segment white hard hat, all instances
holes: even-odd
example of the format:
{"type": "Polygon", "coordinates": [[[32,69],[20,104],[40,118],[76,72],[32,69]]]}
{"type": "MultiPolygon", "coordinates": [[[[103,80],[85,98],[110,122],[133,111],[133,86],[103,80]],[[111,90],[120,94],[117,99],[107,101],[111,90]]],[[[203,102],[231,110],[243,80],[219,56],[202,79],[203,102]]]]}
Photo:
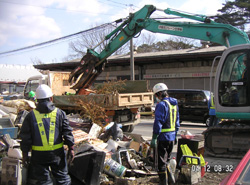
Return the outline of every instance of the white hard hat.
{"type": "Polygon", "coordinates": [[[168,87],[163,83],[160,83],[156,84],[153,88],[153,93],[155,94],[161,91],[168,90],[168,87]]]}
{"type": "Polygon", "coordinates": [[[231,86],[229,90],[229,92],[236,91],[237,91],[237,88],[235,86],[231,86]]]}
{"type": "Polygon", "coordinates": [[[44,84],[41,84],[41,86],[40,84],[36,90],[36,98],[39,99],[43,99],[48,98],[53,96],[53,95],[52,91],[50,87],[44,84]]]}

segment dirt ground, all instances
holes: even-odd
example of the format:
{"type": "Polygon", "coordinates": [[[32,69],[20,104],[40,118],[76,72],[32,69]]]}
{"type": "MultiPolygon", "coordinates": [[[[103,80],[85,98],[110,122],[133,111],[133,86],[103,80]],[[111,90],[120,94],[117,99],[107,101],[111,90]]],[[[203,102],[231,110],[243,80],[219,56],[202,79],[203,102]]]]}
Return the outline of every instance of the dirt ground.
{"type": "Polygon", "coordinates": [[[199,183],[196,184],[198,185],[202,185],[206,184],[211,185],[219,185],[221,181],[229,175],[229,173],[206,173],[199,183]]]}
{"type": "MultiPolygon", "coordinates": [[[[159,180],[158,176],[149,176],[145,177],[142,177],[134,179],[129,180],[127,179],[114,179],[114,181],[110,181],[105,183],[100,183],[103,185],[142,185],[158,185],[159,181],[159,180]]],[[[202,179],[197,183],[194,185],[219,185],[222,180],[230,174],[226,173],[206,173],[202,179]]],[[[188,185],[189,183],[184,182],[180,182],[179,180],[174,184],[179,185],[188,185]]]]}
{"type": "MultiPolygon", "coordinates": [[[[194,185],[219,185],[222,180],[228,175],[230,175],[227,173],[206,173],[202,179],[197,183],[194,185]]],[[[149,184],[155,185],[159,183],[159,179],[156,177],[150,178],[142,179],[144,178],[137,179],[137,184],[145,185],[147,184],[151,185],[149,184]]],[[[177,181],[176,185],[185,185],[189,183],[181,182],[177,181]]]]}

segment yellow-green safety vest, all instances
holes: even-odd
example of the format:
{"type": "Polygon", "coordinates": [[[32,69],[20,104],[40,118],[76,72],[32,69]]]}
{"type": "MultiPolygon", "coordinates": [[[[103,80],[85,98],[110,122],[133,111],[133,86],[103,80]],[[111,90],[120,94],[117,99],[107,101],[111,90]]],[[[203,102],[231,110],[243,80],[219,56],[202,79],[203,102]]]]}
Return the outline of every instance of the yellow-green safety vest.
{"type": "Polygon", "coordinates": [[[168,105],[169,109],[170,123],[170,128],[163,129],[162,128],[161,133],[166,132],[170,132],[175,131],[175,127],[177,115],[177,107],[176,105],[172,105],[168,102],[170,101],[164,100],[168,105]]]}
{"type": "Polygon", "coordinates": [[[63,142],[55,145],[54,144],[55,127],[56,121],[57,108],[51,112],[47,114],[43,114],[38,112],[37,110],[33,110],[35,117],[37,121],[37,123],[39,130],[43,146],[38,146],[32,145],[32,150],[41,151],[52,151],[59,148],[63,147],[63,142]],[[47,138],[43,122],[42,119],[45,118],[50,118],[50,123],[49,136],[49,140],[48,142],[47,138]]]}
{"type": "Polygon", "coordinates": [[[209,98],[211,98],[211,102],[210,109],[215,109],[214,100],[214,96],[213,95],[209,98]]]}

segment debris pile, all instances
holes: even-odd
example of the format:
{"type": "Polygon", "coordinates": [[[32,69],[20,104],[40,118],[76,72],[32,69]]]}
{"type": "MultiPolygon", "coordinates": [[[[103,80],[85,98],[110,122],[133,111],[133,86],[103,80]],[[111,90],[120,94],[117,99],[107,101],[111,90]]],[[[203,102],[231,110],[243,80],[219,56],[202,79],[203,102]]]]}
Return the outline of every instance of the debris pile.
{"type": "MultiPolygon", "coordinates": [[[[73,128],[73,133],[75,140],[76,145],[75,147],[76,159],[80,155],[83,161],[85,158],[89,158],[89,156],[83,156],[84,152],[82,151],[84,150],[86,154],[86,148],[88,148],[87,151],[95,151],[97,156],[93,156],[92,162],[95,163],[95,162],[102,163],[99,167],[99,171],[102,175],[94,178],[94,179],[99,178],[99,183],[109,184],[116,183],[122,179],[129,181],[136,181],[137,178],[149,176],[157,176],[157,173],[153,169],[153,155],[150,149],[150,145],[148,141],[144,140],[141,135],[128,133],[123,133],[121,126],[122,125],[112,122],[104,126],[103,128],[97,124],[93,123],[83,122],[79,125],[75,124],[76,120],[80,120],[80,117],[76,118],[69,117],[70,124],[73,128]],[[100,152],[103,153],[103,159],[99,157],[96,158],[100,152]],[[90,127],[87,129],[85,128],[90,127]]],[[[69,168],[70,175],[80,181],[84,183],[91,181],[90,177],[83,179],[83,174],[79,177],[72,171],[72,167],[74,170],[78,164],[75,160],[69,168]]]]}
{"type": "MultiPolygon", "coordinates": [[[[149,176],[157,176],[157,173],[153,171],[152,165],[153,167],[152,151],[151,153],[149,142],[143,139],[141,135],[122,132],[122,125],[112,122],[105,124],[106,115],[104,109],[93,102],[89,102],[88,104],[82,102],[83,111],[78,114],[71,114],[67,115],[70,124],[73,129],[73,133],[75,141],[75,159],[69,165],[69,172],[72,178],[73,184],[116,184],[124,180],[136,182],[137,178],[149,176]]],[[[19,162],[21,168],[22,151],[21,153],[19,142],[18,135],[24,119],[28,112],[34,108],[35,108],[35,103],[27,100],[19,99],[21,100],[13,100],[5,101],[0,106],[2,116],[1,120],[7,120],[8,123],[5,124],[8,129],[5,133],[1,133],[2,137],[0,138],[1,148],[1,158],[12,158],[19,162]],[[10,141],[16,145],[14,146],[7,143],[10,141]]],[[[66,146],[64,150],[68,150],[66,146]]]]}
{"type": "Polygon", "coordinates": [[[116,92],[119,92],[126,89],[123,87],[127,84],[125,84],[126,80],[120,80],[116,81],[112,80],[113,81],[107,81],[102,84],[97,85],[95,88],[97,94],[108,94],[116,92]]]}
{"type": "MultiPolygon", "coordinates": [[[[75,141],[75,157],[73,161],[68,163],[69,167],[69,173],[72,179],[72,184],[80,185],[83,184],[150,184],[159,183],[158,175],[154,168],[153,152],[150,146],[150,142],[144,139],[141,135],[123,132],[122,125],[115,122],[107,122],[105,110],[100,106],[91,101],[87,103],[78,101],[82,108],[78,115],[72,113],[67,115],[70,125],[73,129],[73,133],[75,141]]],[[[6,157],[14,159],[20,164],[20,169],[22,166],[21,161],[22,157],[22,153],[19,148],[18,134],[24,119],[28,112],[36,107],[34,103],[26,100],[11,100],[11,102],[7,101],[0,105],[1,114],[3,118],[0,119],[2,122],[5,118],[5,123],[0,126],[8,128],[0,130],[1,158],[7,163],[6,157]]],[[[183,155],[189,156],[182,160],[186,163],[180,166],[180,172],[184,178],[189,178],[190,182],[197,182],[204,174],[203,170],[206,163],[198,154],[198,156],[185,145],[187,140],[197,137],[187,132],[181,133],[183,147],[181,144],[180,149],[177,153],[177,163],[183,155]],[[194,164],[190,159],[194,158],[201,161],[196,164],[199,168],[199,171],[193,175],[190,170],[194,164]]],[[[3,172],[1,176],[6,176],[3,172]]],[[[16,173],[14,170],[10,173],[16,173]]],[[[172,179],[177,179],[177,175],[176,177],[172,179]]]]}
{"type": "Polygon", "coordinates": [[[1,173],[0,180],[1,184],[26,184],[26,178],[22,178],[27,174],[27,169],[23,167],[23,165],[21,161],[22,157],[22,153],[20,147],[20,140],[18,139],[18,135],[24,119],[28,112],[29,111],[36,107],[35,106],[34,102],[28,100],[20,99],[16,99],[14,100],[4,100],[0,105],[0,165],[1,173]]]}

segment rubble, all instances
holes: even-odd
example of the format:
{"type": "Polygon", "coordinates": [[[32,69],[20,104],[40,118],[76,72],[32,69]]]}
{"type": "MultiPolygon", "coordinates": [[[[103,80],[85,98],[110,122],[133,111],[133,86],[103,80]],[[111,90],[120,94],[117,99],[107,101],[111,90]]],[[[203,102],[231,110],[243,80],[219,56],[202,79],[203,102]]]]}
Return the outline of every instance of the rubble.
{"type": "Polygon", "coordinates": [[[125,82],[128,80],[120,80],[116,81],[112,80],[111,81],[107,81],[100,85],[100,84],[95,87],[96,93],[99,94],[109,94],[117,91],[119,92],[126,89],[123,87],[125,86],[125,82]]]}
{"type": "MultiPolygon", "coordinates": [[[[70,114],[67,115],[70,124],[73,129],[73,133],[75,141],[75,158],[72,163],[69,163],[69,171],[73,184],[110,184],[158,184],[159,181],[157,172],[154,170],[153,157],[153,153],[150,147],[150,141],[144,139],[141,135],[123,132],[121,128],[122,126],[113,122],[105,125],[101,123],[97,124],[88,119],[83,119],[80,114],[70,114]]],[[[18,147],[18,134],[14,135],[7,139],[9,134],[4,134],[0,141],[0,145],[1,157],[13,158],[19,161],[21,167],[22,166],[21,161],[22,155],[18,147]],[[14,147],[9,145],[7,140],[13,140],[17,145],[14,147]]],[[[3,113],[2,116],[9,118],[14,115],[15,121],[9,120],[13,123],[11,127],[20,129],[22,123],[24,118],[33,107],[29,106],[26,111],[23,103],[18,103],[15,99],[15,104],[11,103],[4,105],[12,105],[12,110],[8,107],[0,104],[0,109],[3,113]]],[[[207,182],[203,179],[199,178],[194,182],[207,182]]],[[[177,180],[180,171],[176,170],[175,176],[177,180]]],[[[182,184],[181,178],[179,178],[176,184],[182,184]]],[[[193,138],[199,139],[203,136],[194,136],[193,138]]],[[[66,146],[64,150],[68,150],[66,146]]]]}
{"type": "Polygon", "coordinates": [[[6,106],[7,107],[11,107],[16,109],[17,111],[17,113],[24,110],[29,111],[35,108],[36,108],[35,103],[32,101],[24,99],[18,99],[16,100],[8,100],[3,102],[2,105],[6,106]]]}
{"type": "Polygon", "coordinates": [[[136,179],[139,178],[149,176],[159,176],[156,172],[152,171],[152,154],[149,149],[149,142],[144,140],[141,135],[127,133],[123,133],[119,126],[115,122],[105,126],[101,133],[100,129],[96,129],[98,125],[92,124],[92,125],[88,133],[83,131],[79,128],[73,127],[74,130],[73,133],[75,140],[76,145],[75,150],[78,151],[78,148],[84,145],[91,145],[96,151],[100,151],[105,153],[105,157],[103,169],[99,172],[106,174],[105,178],[100,178],[100,184],[121,183],[130,184],[136,183],[136,179]]]}

